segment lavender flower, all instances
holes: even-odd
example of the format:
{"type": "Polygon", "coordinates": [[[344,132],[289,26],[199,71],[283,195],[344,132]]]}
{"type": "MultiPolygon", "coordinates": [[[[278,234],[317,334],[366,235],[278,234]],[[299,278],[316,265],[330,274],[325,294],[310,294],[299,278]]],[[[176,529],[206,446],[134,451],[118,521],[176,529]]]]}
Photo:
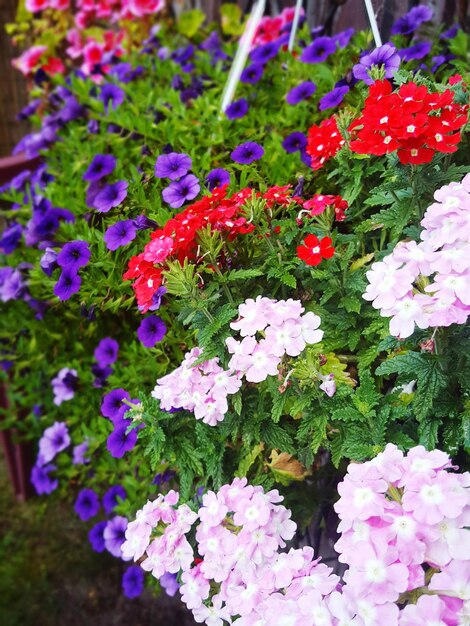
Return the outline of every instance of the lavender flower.
{"type": "Polygon", "coordinates": [[[30,479],[38,495],[49,494],[58,487],[58,480],[50,478],[49,474],[58,468],[53,464],[47,465],[41,465],[37,464],[33,466],[30,479]]]}
{"type": "Polygon", "coordinates": [[[107,523],[105,530],[104,528],[103,536],[105,544],[105,547],[114,557],[121,558],[121,547],[125,539],[125,532],[129,521],[124,516],[116,516],[107,523]]]}
{"type": "Polygon", "coordinates": [[[110,104],[113,110],[114,110],[124,101],[125,93],[123,89],[113,84],[109,83],[102,85],[100,93],[99,98],[104,104],[105,111],[108,112],[110,104]]]}
{"type": "Polygon", "coordinates": [[[198,180],[194,175],[188,174],[179,180],[171,183],[163,190],[162,194],[164,201],[168,203],[173,208],[180,208],[186,201],[194,199],[198,194],[200,190],[200,185],[198,180]]]}
{"type": "Polygon", "coordinates": [[[260,159],[264,154],[264,150],[262,146],[255,142],[245,142],[234,149],[230,155],[233,161],[240,164],[250,164],[256,160],[260,159]]]}
{"type": "Polygon", "coordinates": [[[353,73],[356,79],[362,80],[367,84],[371,85],[374,81],[369,74],[369,70],[373,67],[384,68],[386,78],[392,78],[394,73],[398,70],[400,63],[400,57],[393,45],[387,43],[377,48],[371,52],[363,54],[358,64],[354,65],[353,69],[353,73]]]}
{"type": "Polygon", "coordinates": [[[122,403],[124,399],[130,401],[130,396],[128,392],[121,388],[117,388],[109,392],[103,396],[101,407],[101,412],[104,417],[108,417],[113,422],[120,420],[128,409],[128,405],[122,403]]]}
{"type": "Polygon", "coordinates": [[[103,507],[107,515],[111,514],[114,509],[120,502],[120,500],[126,500],[126,492],[124,488],[120,485],[115,485],[109,488],[103,497],[103,507]]]}
{"type": "Polygon", "coordinates": [[[418,42],[412,46],[397,51],[399,55],[404,61],[418,60],[423,58],[428,55],[431,50],[432,46],[431,42],[418,42]]]}
{"type": "Polygon", "coordinates": [[[58,267],[57,258],[58,254],[53,248],[46,247],[45,251],[40,260],[40,266],[43,271],[46,275],[50,277],[55,269],[58,267]]]}
{"type": "Polygon", "coordinates": [[[136,238],[136,228],[132,220],[123,220],[111,225],[106,231],[103,237],[108,250],[114,251],[123,246],[127,245],[136,238]]]}
{"type": "Polygon", "coordinates": [[[19,299],[24,294],[26,287],[19,269],[18,269],[7,266],[0,268],[0,300],[3,302],[19,299]]]}
{"type": "Polygon", "coordinates": [[[228,171],[222,168],[215,168],[209,172],[206,178],[206,183],[210,191],[212,191],[216,188],[219,188],[225,185],[230,183],[230,175],[228,171]]]}
{"type": "Polygon", "coordinates": [[[87,521],[93,517],[99,512],[100,504],[97,494],[91,489],[85,488],[80,491],[76,500],[74,507],[77,514],[82,521],[87,521]]]}
{"type": "MultiPolygon", "coordinates": [[[[124,179],[115,183],[103,187],[98,190],[95,195],[91,192],[92,206],[98,211],[103,213],[108,211],[112,208],[119,206],[127,196],[128,183],[124,179]]],[[[88,195],[87,197],[87,205],[88,203],[88,195]]],[[[94,191],[97,188],[93,188],[94,191]]]]}
{"type": "Polygon", "coordinates": [[[130,425],[130,420],[121,420],[116,426],[113,432],[109,436],[107,440],[107,448],[113,458],[121,458],[127,452],[134,448],[137,440],[137,429],[135,428],[127,432],[130,425]]]}
{"type": "Polygon", "coordinates": [[[46,464],[53,460],[57,454],[69,446],[70,442],[70,438],[66,424],[62,422],[56,422],[44,431],[39,443],[39,456],[41,460],[41,464],[46,464]]]}
{"type": "Polygon", "coordinates": [[[393,25],[391,31],[392,34],[400,34],[405,35],[413,32],[423,23],[432,19],[433,15],[433,11],[431,8],[424,5],[421,5],[414,7],[407,13],[396,21],[393,25]]]}
{"type": "Polygon", "coordinates": [[[75,273],[82,267],[88,264],[91,254],[88,242],[81,240],[76,240],[65,244],[57,257],[57,264],[64,269],[66,269],[71,272],[75,273]]]}
{"type": "Polygon", "coordinates": [[[290,90],[286,96],[286,102],[291,105],[295,105],[304,100],[309,98],[316,90],[316,86],[313,82],[309,81],[304,81],[290,90]]]}
{"type": "Polygon", "coordinates": [[[88,537],[93,550],[99,553],[103,552],[105,549],[105,543],[103,535],[106,527],[108,523],[107,521],[100,521],[93,526],[88,533],[88,537]]]}
{"type": "Polygon", "coordinates": [[[98,345],[94,351],[94,356],[99,365],[102,367],[113,364],[117,359],[119,345],[117,341],[109,337],[105,337],[100,341],[98,345]]]}
{"type": "Polygon", "coordinates": [[[341,103],[344,97],[349,91],[349,86],[337,86],[332,90],[324,95],[319,102],[319,110],[323,111],[337,106],[341,103]]]}
{"type": "Polygon", "coordinates": [[[73,456],[72,461],[73,465],[77,465],[88,464],[91,460],[85,456],[88,450],[89,446],[88,441],[85,441],[73,447],[73,456]]]}
{"type": "Polygon", "coordinates": [[[300,60],[305,63],[319,63],[325,61],[328,57],[336,51],[336,41],[332,38],[325,36],[318,38],[311,44],[304,49],[301,55],[300,60]]]}
{"type": "Polygon", "coordinates": [[[179,590],[180,586],[177,580],[177,575],[169,572],[166,572],[160,577],[159,582],[161,586],[170,597],[173,597],[176,593],[179,590]]]}
{"type": "Polygon", "coordinates": [[[153,315],[143,319],[137,331],[137,336],[143,345],[148,348],[152,348],[159,342],[162,340],[166,333],[166,327],[162,319],[158,315],[153,315]]]}
{"type": "Polygon", "coordinates": [[[58,373],[56,377],[51,380],[51,383],[54,395],[54,405],[60,406],[63,402],[73,398],[77,388],[78,378],[76,369],[63,368],[58,373]]]}
{"type": "Polygon", "coordinates": [[[98,154],[93,159],[83,176],[83,180],[90,181],[90,182],[97,181],[110,174],[114,171],[116,164],[116,158],[111,155],[98,154]]]}
{"type": "Polygon", "coordinates": [[[225,109],[225,114],[229,120],[239,119],[245,116],[248,111],[249,107],[247,100],[245,98],[241,98],[234,101],[225,109]]]}
{"type": "Polygon", "coordinates": [[[141,567],[136,565],[131,565],[125,571],[122,578],[122,587],[124,595],[128,598],[132,599],[140,596],[144,588],[144,573],[141,567]]]}
{"type": "Polygon", "coordinates": [[[305,134],[296,131],[290,134],[283,140],[282,145],[284,149],[287,153],[294,153],[301,150],[305,148],[307,144],[307,139],[305,134]]]}
{"type": "Polygon", "coordinates": [[[62,301],[68,300],[72,295],[79,291],[81,284],[81,279],[79,275],[67,269],[62,272],[58,280],[53,289],[55,295],[62,301]]]}
{"type": "Polygon", "coordinates": [[[158,178],[168,178],[171,180],[176,180],[186,175],[192,164],[192,160],[187,154],[171,152],[170,153],[159,155],[155,165],[155,176],[158,178]]]}
{"type": "Polygon", "coordinates": [[[261,64],[252,64],[244,69],[240,77],[240,81],[246,84],[256,84],[261,78],[263,74],[264,70],[264,66],[261,64]]]}

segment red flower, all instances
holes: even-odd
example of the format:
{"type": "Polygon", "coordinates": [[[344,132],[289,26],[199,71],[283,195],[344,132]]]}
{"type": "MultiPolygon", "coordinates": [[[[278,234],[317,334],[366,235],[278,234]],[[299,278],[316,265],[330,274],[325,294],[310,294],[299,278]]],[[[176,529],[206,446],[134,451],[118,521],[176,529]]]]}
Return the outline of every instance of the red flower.
{"type": "Polygon", "coordinates": [[[303,202],[303,208],[309,211],[309,215],[313,217],[322,213],[329,207],[333,206],[335,214],[335,219],[338,221],[344,221],[346,217],[345,211],[348,207],[348,202],[338,195],[336,196],[330,195],[316,194],[309,200],[303,202]]]}
{"type": "Polygon", "coordinates": [[[327,259],[330,258],[334,255],[335,250],[332,244],[332,239],[328,237],[323,237],[321,241],[315,235],[311,234],[304,239],[303,243],[304,245],[297,247],[297,256],[308,265],[313,266],[319,265],[323,258],[327,259]]]}
{"type": "Polygon", "coordinates": [[[333,117],[322,121],[320,125],[315,125],[311,126],[308,132],[308,138],[306,150],[311,157],[311,167],[315,170],[320,169],[325,163],[329,159],[335,156],[345,142],[340,133],[335,118],[333,117]]]}

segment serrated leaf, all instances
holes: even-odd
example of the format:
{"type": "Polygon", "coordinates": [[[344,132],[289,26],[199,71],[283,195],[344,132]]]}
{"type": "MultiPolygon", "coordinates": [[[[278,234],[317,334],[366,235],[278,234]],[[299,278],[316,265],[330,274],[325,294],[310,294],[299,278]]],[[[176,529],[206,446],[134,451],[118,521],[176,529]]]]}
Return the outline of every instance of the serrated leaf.
{"type": "Polygon", "coordinates": [[[244,455],[243,452],[239,462],[238,468],[235,475],[239,477],[245,477],[247,474],[250,468],[261,453],[264,449],[264,443],[262,442],[253,447],[250,451],[249,449],[244,455]]]}

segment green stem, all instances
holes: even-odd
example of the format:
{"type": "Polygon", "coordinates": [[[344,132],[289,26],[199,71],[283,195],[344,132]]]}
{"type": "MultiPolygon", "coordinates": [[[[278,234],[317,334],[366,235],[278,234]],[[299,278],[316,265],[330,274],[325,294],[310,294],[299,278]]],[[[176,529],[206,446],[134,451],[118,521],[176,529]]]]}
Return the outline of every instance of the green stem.
{"type": "Polygon", "coordinates": [[[227,284],[226,284],[224,275],[221,272],[217,264],[217,262],[211,255],[210,257],[211,261],[216,273],[220,279],[221,284],[224,291],[230,303],[230,304],[235,305],[235,302],[230,290],[227,284]]]}

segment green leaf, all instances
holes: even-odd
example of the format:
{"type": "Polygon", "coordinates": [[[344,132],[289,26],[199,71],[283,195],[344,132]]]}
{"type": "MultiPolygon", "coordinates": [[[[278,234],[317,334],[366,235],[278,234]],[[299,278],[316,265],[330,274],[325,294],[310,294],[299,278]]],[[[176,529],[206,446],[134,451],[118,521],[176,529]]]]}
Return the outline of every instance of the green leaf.
{"type": "Polygon", "coordinates": [[[205,14],[201,10],[197,9],[192,9],[181,14],[178,20],[177,26],[178,30],[181,34],[185,35],[189,38],[193,37],[198,31],[204,22],[206,18],[205,14]]]}
{"type": "Polygon", "coordinates": [[[264,449],[264,443],[261,442],[246,452],[241,454],[241,456],[238,467],[235,476],[242,477],[246,476],[250,468],[261,453],[264,449]]]}
{"type": "Polygon", "coordinates": [[[295,448],[293,444],[292,437],[280,426],[270,421],[263,423],[261,431],[261,438],[269,447],[281,450],[283,452],[287,452],[295,455],[295,448]]]}

